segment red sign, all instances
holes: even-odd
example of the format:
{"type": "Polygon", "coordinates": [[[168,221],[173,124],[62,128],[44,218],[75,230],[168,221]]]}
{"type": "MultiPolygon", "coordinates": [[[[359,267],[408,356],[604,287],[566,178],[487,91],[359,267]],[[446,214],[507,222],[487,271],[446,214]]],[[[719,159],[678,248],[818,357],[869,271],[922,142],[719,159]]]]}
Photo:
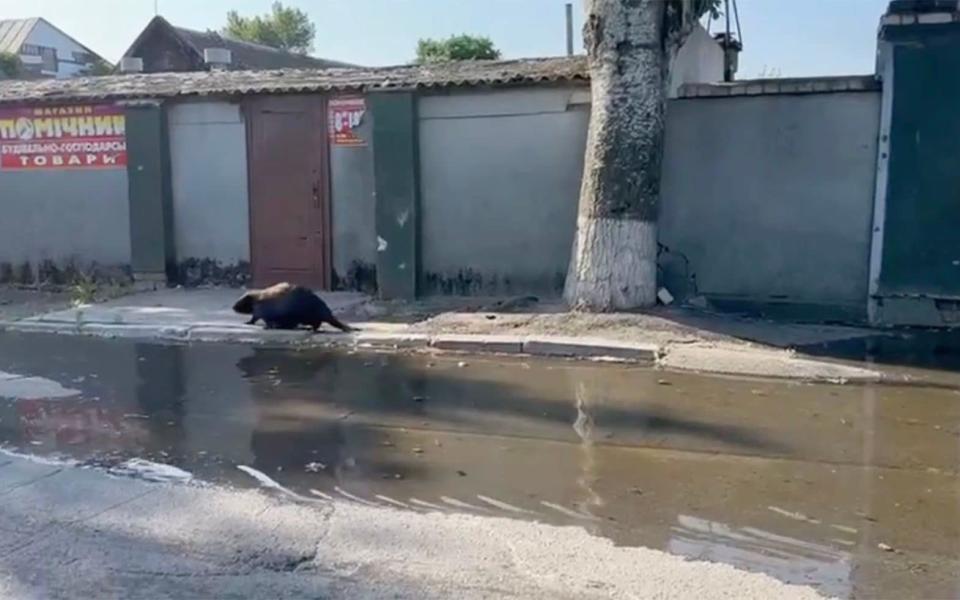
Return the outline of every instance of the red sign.
{"type": "Polygon", "coordinates": [[[80,169],[125,167],[127,159],[125,136],[125,121],[122,108],[111,105],[79,105],[71,106],[0,109],[0,170],[25,169],[80,169]]]}
{"type": "Polygon", "coordinates": [[[359,126],[365,111],[365,103],[363,98],[341,98],[330,101],[328,109],[328,126],[331,143],[335,145],[346,146],[365,146],[367,142],[355,133],[355,129],[359,126]]]}

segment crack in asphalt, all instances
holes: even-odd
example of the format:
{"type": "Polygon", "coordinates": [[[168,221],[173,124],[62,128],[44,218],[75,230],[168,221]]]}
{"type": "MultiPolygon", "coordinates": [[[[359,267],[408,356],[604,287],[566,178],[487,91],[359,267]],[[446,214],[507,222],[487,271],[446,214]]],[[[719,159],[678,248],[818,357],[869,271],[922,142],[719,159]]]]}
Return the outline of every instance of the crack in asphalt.
{"type": "Polygon", "coordinates": [[[95,518],[103,515],[115,509],[143,498],[156,492],[158,490],[149,490],[118,502],[107,506],[100,510],[79,518],[72,519],[64,521],[52,522],[42,527],[29,537],[25,542],[9,548],[0,554],[0,559],[4,559],[33,545],[50,537],[55,531],[68,526],[81,524],[95,518]]]}
{"type": "MultiPolygon", "coordinates": [[[[29,486],[39,481],[49,478],[62,472],[63,468],[58,468],[53,471],[36,477],[24,482],[19,483],[7,488],[0,493],[0,497],[6,496],[15,491],[29,486]]],[[[8,462],[4,464],[11,464],[8,462]]]]}

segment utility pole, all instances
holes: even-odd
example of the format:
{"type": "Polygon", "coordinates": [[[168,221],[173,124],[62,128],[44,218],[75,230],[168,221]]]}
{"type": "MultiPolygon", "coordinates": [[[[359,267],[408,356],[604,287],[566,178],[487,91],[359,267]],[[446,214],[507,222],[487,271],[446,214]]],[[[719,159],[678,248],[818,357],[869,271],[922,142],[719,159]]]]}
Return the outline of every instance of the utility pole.
{"type": "Polygon", "coordinates": [[[566,48],[568,57],[574,55],[573,27],[573,4],[568,2],[565,6],[566,24],[566,48]]]}
{"type": "Polygon", "coordinates": [[[724,57],[724,82],[732,82],[734,78],[733,64],[731,58],[732,41],[731,36],[730,9],[730,0],[725,0],[724,17],[725,15],[725,33],[723,45],[724,57]]]}

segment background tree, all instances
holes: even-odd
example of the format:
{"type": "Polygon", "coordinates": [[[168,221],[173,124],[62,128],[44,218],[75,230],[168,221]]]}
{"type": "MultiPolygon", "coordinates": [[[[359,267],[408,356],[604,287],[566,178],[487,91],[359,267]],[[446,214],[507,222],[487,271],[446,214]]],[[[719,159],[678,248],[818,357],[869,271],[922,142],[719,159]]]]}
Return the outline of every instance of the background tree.
{"type": "Polygon", "coordinates": [[[23,67],[20,57],[15,54],[7,52],[0,52],[0,78],[17,78],[22,75],[23,67]]]}
{"type": "Polygon", "coordinates": [[[500,58],[500,53],[488,37],[463,34],[450,37],[444,40],[426,39],[419,39],[416,54],[416,63],[420,64],[464,60],[490,60],[500,58]]]}
{"type": "Polygon", "coordinates": [[[592,104],[575,240],[565,288],[565,298],[572,308],[602,311],[652,306],[657,300],[657,220],[660,189],[666,91],[671,59],[704,12],[716,14],[717,0],[586,0],[586,19],[583,32],[591,78],[592,104]]]}
{"type": "Polygon", "coordinates": [[[271,13],[263,16],[241,17],[236,10],[227,13],[227,24],[223,31],[224,35],[237,39],[261,44],[287,51],[303,54],[310,53],[316,32],[316,28],[305,12],[299,9],[286,7],[280,2],[274,2],[271,13]]]}

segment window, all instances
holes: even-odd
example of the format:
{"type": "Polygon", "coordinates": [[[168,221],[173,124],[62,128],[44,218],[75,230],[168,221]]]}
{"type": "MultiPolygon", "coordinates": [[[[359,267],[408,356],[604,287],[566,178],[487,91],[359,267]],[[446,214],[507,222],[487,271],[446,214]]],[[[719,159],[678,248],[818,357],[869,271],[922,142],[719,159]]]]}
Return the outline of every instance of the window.
{"type": "Polygon", "coordinates": [[[57,51],[55,48],[45,47],[40,47],[43,69],[45,71],[54,72],[58,71],[58,62],[57,51]]]}
{"type": "Polygon", "coordinates": [[[42,68],[43,71],[52,71],[54,72],[58,70],[58,60],[56,48],[31,44],[23,44],[20,49],[20,54],[26,56],[38,56],[41,58],[42,68]]]}
{"type": "Polygon", "coordinates": [[[73,61],[77,63],[84,64],[88,64],[93,62],[93,57],[90,53],[74,51],[72,54],[73,61]]]}

